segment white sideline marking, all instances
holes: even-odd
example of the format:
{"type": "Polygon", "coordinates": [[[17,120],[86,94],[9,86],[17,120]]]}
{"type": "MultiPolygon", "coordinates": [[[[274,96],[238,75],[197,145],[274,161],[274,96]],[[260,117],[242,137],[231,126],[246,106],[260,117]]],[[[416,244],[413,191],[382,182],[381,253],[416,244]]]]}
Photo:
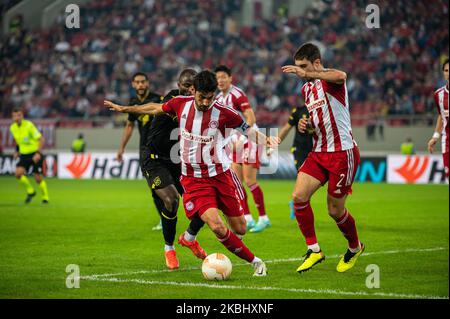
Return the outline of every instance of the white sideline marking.
{"type": "Polygon", "coordinates": [[[282,291],[300,293],[328,294],[335,295],[360,296],[377,297],[405,298],[420,299],[448,299],[448,296],[434,296],[410,294],[383,293],[381,292],[369,293],[362,291],[355,291],[357,292],[329,289],[305,289],[293,288],[249,286],[225,285],[200,283],[163,281],[153,281],[137,279],[101,278],[90,278],[89,280],[107,282],[129,283],[133,283],[149,285],[160,285],[192,287],[199,287],[219,289],[237,289],[241,290],[244,289],[270,291],[282,291]]]}
{"type": "MultiPolygon", "coordinates": [[[[91,280],[103,277],[111,277],[129,275],[140,274],[163,273],[169,272],[173,272],[173,270],[165,269],[159,270],[145,270],[128,272],[104,274],[95,274],[83,276],[80,276],[80,279],[91,280]]],[[[402,253],[425,252],[431,252],[445,250],[449,248],[441,247],[433,247],[435,248],[416,249],[394,250],[389,251],[371,252],[363,253],[360,257],[375,255],[397,254],[402,253]]],[[[265,263],[272,263],[272,264],[288,262],[294,262],[303,260],[303,258],[289,258],[285,259],[264,260],[265,263]]],[[[198,267],[191,267],[183,268],[176,270],[177,272],[182,271],[198,270],[202,268],[197,266],[198,267]]],[[[333,255],[325,257],[328,259],[334,259],[339,258],[343,255],[333,255]]],[[[237,263],[232,266],[247,266],[249,263],[237,263]]]]}

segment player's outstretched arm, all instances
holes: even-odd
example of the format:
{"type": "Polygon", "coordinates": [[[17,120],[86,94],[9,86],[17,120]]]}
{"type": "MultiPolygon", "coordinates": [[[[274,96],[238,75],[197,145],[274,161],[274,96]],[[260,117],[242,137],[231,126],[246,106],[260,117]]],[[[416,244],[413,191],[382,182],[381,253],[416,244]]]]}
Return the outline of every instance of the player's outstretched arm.
{"type": "Polygon", "coordinates": [[[335,69],[325,69],[317,71],[307,71],[297,66],[291,65],[281,67],[284,73],[290,73],[295,74],[301,78],[306,79],[306,78],[311,79],[316,79],[323,80],[330,83],[341,84],[345,83],[347,76],[345,72],[335,69]]]}
{"type": "Polygon", "coordinates": [[[156,115],[164,113],[165,112],[161,109],[163,104],[155,103],[149,103],[142,105],[138,107],[134,106],[124,106],[118,105],[110,101],[105,100],[103,105],[111,110],[123,113],[130,113],[141,114],[156,115]]]}
{"type": "Polygon", "coordinates": [[[286,137],[292,128],[294,126],[292,126],[288,123],[286,123],[281,129],[278,135],[279,140],[280,138],[280,143],[283,142],[286,137]]]}
{"type": "Polygon", "coordinates": [[[262,133],[258,130],[253,128],[249,128],[245,133],[249,140],[259,145],[261,145],[265,146],[269,148],[277,148],[280,143],[281,142],[279,137],[277,136],[271,136],[269,137],[262,133]]]}

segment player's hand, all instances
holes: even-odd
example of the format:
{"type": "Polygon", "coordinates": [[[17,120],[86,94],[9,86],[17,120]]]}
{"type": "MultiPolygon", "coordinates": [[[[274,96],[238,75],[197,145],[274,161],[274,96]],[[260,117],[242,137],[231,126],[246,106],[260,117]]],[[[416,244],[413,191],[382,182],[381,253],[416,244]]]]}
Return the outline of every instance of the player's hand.
{"type": "Polygon", "coordinates": [[[124,151],[123,149],[119,149],[118,153],[117,151],[116,159],[119,163],[123,163],[123,157],[124,151]]]}
{"type": "Polygon", "coordinates": [[[272,149],[274,149],[278,147],[278,146],[281,142],[280,138],[277,136],[268,136],[266,140],[266,144],[267,148],[272,149]]]}
{"type": "Polygon", "coordinates": [[[108,108],[113,111],[122,112],[123,112],[124,107],[116,104],[110,101],[106,100],[104,102],[104,106],[108,108]]]}
{"type": "Polygon", "coordinates": [[[14,160],[18,158],[19,157],[19,153],[18,152],[14,152],[13,158],[14,160]]]}
{"type": "Polygon", "coordinates": [[[298,125],[298,129],[300,133],[305,133],[307,131],[307,127],[309,123],[309,120],[307,118],[303,118],[299,120],[298,125]]]}
{"type": "Polygon", "coordinates": [[[36,152],[33,156],[32,158],[33,162],[38,163],[41,159],[42,157],[40,153],[38,152],[36,152]]]}
{"type": "Polygon", "coordinates": [[[438,140],[434,138],[431,138],[428,143],[428,151],[432,154],[434,151],[434,147],[436,144],[438,140]]]}
{"type": "Polygon", "coordinates": [[[303,69],[297,66],[292,65],[282,66],[282,71],[285,73],[290,73],[295,74],[301,78],[306,78],[306,71],[303,69]]]}

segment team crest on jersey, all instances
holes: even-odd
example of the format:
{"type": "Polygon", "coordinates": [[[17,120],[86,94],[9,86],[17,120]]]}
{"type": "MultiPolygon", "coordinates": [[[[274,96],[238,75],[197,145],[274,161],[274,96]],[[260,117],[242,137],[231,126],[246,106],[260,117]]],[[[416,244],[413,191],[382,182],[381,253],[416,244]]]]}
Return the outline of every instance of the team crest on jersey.
{"type": "Polygon", "coordinates": [[[316,82],[316,86],[317,90],[321,90],[322,88],[322,83],[323,82],[320,81],[316,82]]]}
{"type": "Polygon", "coordinates": [[[188,211],[192,211],[194,208],[194,204],[191,202],[187,202],[186,204],[186,208],[188,211]]]}
{"type": "Polygon", "coordinates": [[[161,184],[161,180],[159,176],[157,176],[154,180],[153,182],[155,186],[160,186],[161,184]]]}
{"type": "Polygon", "coordinates": [[[216,129],[218,126],[218,121],[212,120],[214,121],[212,121],[209,123],[209,127],[212,129],[216,129]]]}

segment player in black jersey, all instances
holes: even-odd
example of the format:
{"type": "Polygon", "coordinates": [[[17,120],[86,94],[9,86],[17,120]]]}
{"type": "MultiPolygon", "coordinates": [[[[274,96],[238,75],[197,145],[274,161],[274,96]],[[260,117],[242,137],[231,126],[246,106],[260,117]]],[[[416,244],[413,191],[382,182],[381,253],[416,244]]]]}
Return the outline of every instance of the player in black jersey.
{"type": "MultiPolygon", "coordinates": [[[[144,115],[129,114],[116,158],[118,162],[123,163],[123,155],[127,144],[132,135],[135,126],[135,122],[137,121],[140,138],[139,139],[139,149],[140,163],[142,158],[142,151],[145,145],[147,139],[150,136],[151,120],[150,116],[144,115]]],[[[130,99],[130,105],[141,105],[150,102],[155,102],[160,103],[163,98],[161,95],[149,91],[149,79],[145,73],[138,72],[132,76],[132,86],[136,92],[136,96],[130,99]]],[[[154,202],[157,209],[160,213],[161,209],[160,201],[155,200],[154,196],[154,202]]],[[[159,230],[163,228],[160,222],[157,226],[153,227],[153,230],[159,230]]]]}
{"type": "MultiPolygon", "coordinates": [[[[309,118],[309,113],[306,106],[299,108],[294,108],[288,121],[282,128],[279,133],[279,137],[282,142],[286,137],[292,128],[295,127],[295,135],[292,147],[291,152],[294,156],[294,161],[297,171],[301,167],[303,163],[306,159],[308,155],[311,151],[313,146],[313,141],[312,134],[307,132],[301,133],[298,128],[298,124],[301,118],[309,118]]],[[[295,218],[295,214],[293,205],[293,201],[289,202],[290,210],[290,218],[293,219],[295,218]]]]}
{"type": "MultiPolygon", "coordinates": [[[[178,134],[178,124],[176,119],[165,114],[149,117],[130,114],[127,125],[132,121],[138,120],[144,122],[143,127],[146,129],[141,131],[140,163],[143,174],[151,190],[156,206],[161,217],[162,229],[165,242],[165,255],[167,267],[171,269],[179,268],[179,263],[175,251],[174,243],[180,194],[184,191],[179,181],[181,170],[179,155],[178,134]]],[[[187,69],[180,74],[178,85],[180,90],[173,90],[163,98],[149,92],[148,78],[140,73],[133,78],[133,86],[136,91],[139,104],[147,103],[144,97],[159,98],[158,103],[165,102],[178,95],[190,95],[193,91],[193,79],[196,74],[195,70],[187,69]]],[[[198,258],[204,259],[207,255],[195,240],[188,246],[198,258]]],[[[193,219],[190,224],[188,230],[195,236],[204,224],[193,219]]],[[[122,155],[125,146],[129,139],[127,135],[127,128],[125,128],[124,136],[118,154],[118,158],[122,155]]]]}

